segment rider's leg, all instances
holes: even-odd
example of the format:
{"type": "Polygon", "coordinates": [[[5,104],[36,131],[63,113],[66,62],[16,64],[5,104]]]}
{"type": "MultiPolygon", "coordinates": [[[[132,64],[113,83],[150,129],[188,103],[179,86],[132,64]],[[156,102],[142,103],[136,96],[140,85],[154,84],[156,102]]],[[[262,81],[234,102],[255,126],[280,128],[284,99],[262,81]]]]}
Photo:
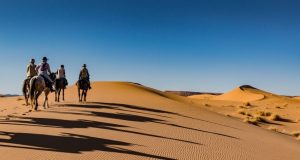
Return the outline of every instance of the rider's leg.
{"type": "Polygon", "coordinates": [[[68,82],[66,78],[65,79],[65,84],[67,87],[68,83],[68,82]]]}
{"type": "Polygon", "coordinates": [[[49,87],[51,92],[55,91],[54,90],[53,86],[53,82],[51,78],[50,78],[48,74],[43,74],[44,77],[47,78],[48,83],[49,82],[47,86],[48,87],[49,87]]]}
{"type": "Polygon", "coordinates": [[[88,82],[89,89],[91,89],[90,79],[88,77],[87,80],[87,84],[88,82]]]}
{"type": "Polygon", "coordinates": [[[64,85],[64,89],[66,89],[66,87],[68,84],[67,79],[66,78],[62,78],[63,83],[64,85]]]}

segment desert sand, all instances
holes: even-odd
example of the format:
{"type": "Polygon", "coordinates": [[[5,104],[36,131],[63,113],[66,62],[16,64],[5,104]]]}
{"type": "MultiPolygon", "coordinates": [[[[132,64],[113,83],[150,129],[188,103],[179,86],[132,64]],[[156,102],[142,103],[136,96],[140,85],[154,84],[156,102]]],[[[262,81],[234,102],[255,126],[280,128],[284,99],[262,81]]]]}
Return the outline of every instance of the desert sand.
{"type": "Polygon", "coordinates": [[[1,125],[0,136],[0,159],[6,160],[11,159],[19,160],[38,159],[78,160],[103,159],[192,159],[215,160],[299,160],[300,154],[300,142],[293,136],[266,129],[268,127],[278,127],[278,129],[294,130],[299,127],[299,108],[300,100],[276,95],[249,87],[240,87],[229,93],[217,96],[202,96],[184,97],[128,82],[93,82],[91,90],[88,94],[88,103],[78,103],[76,86],[69,87],[66,91],[66,100],[62,103],[55,103],[53,99],[53,93],[50,97],[50,108],[46,109],[40,107],[39,111],[29,112],[30,106],[24,106],[24,100],[20,97],[0,98],[0,121],[1,125]],[[254,125],[241,121],[248,116],[237,113],[241,108],[246,113],[253,114],[260,111],[267,111],[278,114],[291,121],[270,121],[270,123],[260,123],[254,125]]]}
{"type": "Polygon", "coordinates": [[[289,135],[293,135],[297,137],[300,133],[300,101],[298,97],[293,97],[283,96],[271,93],[249,86],[242,86],[228,92],[218,96],[212,96],[208,99],[200,96],[190,96],[189,98],[193,99],[193,102],[206,107],[207,109],[221,114],[238,118],[246,122],[254,122],[258,126],[278,132],[289,135]]]}

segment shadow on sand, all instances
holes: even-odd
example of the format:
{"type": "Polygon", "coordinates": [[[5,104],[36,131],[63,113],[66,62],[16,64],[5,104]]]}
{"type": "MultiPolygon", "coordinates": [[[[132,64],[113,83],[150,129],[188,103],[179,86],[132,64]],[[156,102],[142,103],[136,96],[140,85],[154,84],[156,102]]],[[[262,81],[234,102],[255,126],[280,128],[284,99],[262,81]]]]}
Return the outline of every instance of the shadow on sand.
{"type": "Polygon", "coordinates": [[[156,109],[151,108],[147,108],[139,106],[125,104],[113,103],[93,102],[90,103],[86,105],[76,104],[69,104],[64,106],[75,107],[83,108],[98,109],[112,109],[121,111],[125,111],[144,114],[157,116],[165,118],[172,118],[169,116],[176,116],[191,119],[208,123],[220,126],[239,130],[239,129],[234,127],[218,123],[205,120],[198,118],[191,117],[180,114],[173,112],[156,109]]]}
{"type": "Polygon", "coordinates": [[[0,146],[5,147],[11,147],[25,149],[29,149],[49,151],[71,153],[81,153],[87,151],[100,151],[126,154],[144,157],[147,158],[163,159],[167,159],[171,160],[172,158],[163,157],[130,150],[119,148],[121,147],[112,147],[115,146],[130,146],[135,145],[129,143],[118,141],[111,140],[92,137],[75,134],[64,133],[62,136],[44,135],[39,134],[21,133],[4,132],[0,132],[0,135],[4,136],[8,136],[11,138],[8,140],[4,139],[0,139],[0,146]],[[20,145],[25,145],[21,147],[20,145]],[[15,146],[16,143],[18,146],[15,146]]]}
{"type": "MultiPolygon", "coordinates": [[[[128,121],[143,122],[148,122],[157,123],[173,127],[178,127],[178,128],[201,132],[226,137],[228,138],[239,139],[239,138],[232,136],[220,133],[212,132],[209,131],[192,128],[179,125],[170,123],[167,121],[162,119],[154,118],[148,116],[144,116],[132,114],[124,113],[110,113],[97,111],[93,110],[95,111],[83,111],[86,113],[73,113],[68,112],[65,114],[76,114],[81,115],[101,117],[115,119],[128,121]]],[[[197,120],[212,124],[230,128],[237,129],[232,127],[208,121],[190,117],[175,113],[172,112],[155,109],[136,106],[124,104],[109,103],[105,103],[93,102],[93,104],[89,104],[83,105],[79,104],[75,104],[65,105],[71,108],[77,107],[78,108],[100,109],[111,109],[121,111],[119,110],[127,109],[131,109],[125,111],[134,113],[138,112],[141,113],[150,114],[147,112],[152,112],[151,115],[156,114],[164,114],[169,115],[164,117],[169,117],[170,115],[197,120]]],[[[55,112],[58,113],[62,113],[60,112],[55,112]]]]}
{"type": "Polygon", "coordinates": [[[119,127],[125,127],[130,128],[127,126],[109,123],[85,120],[64,120],[60,119],[40,118],[19,118],[18,120],[14,120],[12,119],[8,121],[6,120],[1,120],[0,123],[1,124],[22,125],[21,126],[27,125],[28,126],[50,127],[55,128],[93,128],[106,129],[108,130],[121,132],[128,133],[156,138],[171,140],[188,143],[198,145],[202,145],[200,144],[195,142],[182,140],[180,139],[166,137],[158,135],[151,134],[133,131],[122,129],[119,127]]]}
{"type": "MultiPolygon", "coordinates": [[[[39,150],[46,150],[71,153],[80,153],[86,151],[92,151],[96,150],[100,151],[121,153],[145,157],[147,158],[166,159],[170,159],[172,158],[158,156],[134,151],[123,149],[119,147],[113,147],[109,145],[122,146],[130,146],[135,145],[130,143],[93,137],[68,133],[59,136],[35,134],[31,133],[24,133],[2,132],[0,130],[0,135],[9,136],[10,139],[0,139],[0,146],[32,149],[39,150]]],[[[130,121],[138,123],[154,123],[187,130],[220,136],[232,139],[238,139],[240,138],[220,133],[197,129],[183,126],[171,123],[168,120],[172,117],[178,116],[184,118],[189,118],[226,127],[232,128],[232,127],[204,120],[194,118],[167,111],[124,104],[106,103],[100,103],[96,102],[91,104],[73,104],[63,105],[64,110],[62,111],[45,110],[45,112],[53,112],[61,114],[71,114],[97,117],[121,120],[124,121],[130,121]],[[112,113],[106,112],[102,112],[102,109],[114,110],[112,113]],[[116,113],[116,111],[126,111],[126,113],[116,113]],[[135,113],[141,113],[138,115],[135,113]],[[154,115],[157,118],[153,118],[154,115]],[[75,112],[76,110],[80,112],[75,112]]],[[[158,135],[137,131],[133,131],[133,127],[117,124],[87,120],[83,118],[79,120],[71,120],[47,118],[23,117],[18,117],[8,120],[0,120],[0,124],[20,125],[56,128],[63,128],[67,129],[78,128],[96,128],[144,136],[187,143],[194,145],[202,145],[202,144],[190,141],[158,135]]],[[[59,110],[59,108],[54,109],[59,110]]]]}

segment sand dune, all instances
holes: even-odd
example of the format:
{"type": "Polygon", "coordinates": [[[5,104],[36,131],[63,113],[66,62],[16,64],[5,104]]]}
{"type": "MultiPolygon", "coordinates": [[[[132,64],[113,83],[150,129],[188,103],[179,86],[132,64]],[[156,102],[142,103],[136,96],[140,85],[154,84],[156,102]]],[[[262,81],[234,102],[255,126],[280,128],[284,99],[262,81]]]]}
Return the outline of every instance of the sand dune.
{"type": "Polygon", "coordinates": [[[300,97],[294,97],[294,99],[299,100],[300,100],[300,97]]]}
{"type": "MultiPolygon", "coordinates": [[[[252,160],[280,160],[284,159],[293,160],[298,160],[300,156],[300,143],[291,137],[244,123],[237,119],[221,115],[207,110],[195,103],[193,99],[162,92],[158,90],[136,84],[123,82],[97,82],[92,84],[93,89],[89,93],[88,104],[77,103],[77,91],[75,86],[69,87],[66,93],[66,102],[58,104],[52,102],[51,108],[37,112],[27,112],[30,107],[22,106],[20,98],[0,98],[0,106],[5,105],[6,110],[2,111],[0,135],[0,159],[14,159],[18,160],[29,159],[102,159],[186,159],[239,160],[243,159],[252,160]]],[[[51,102],[54,96],[51,95],[51,102]]]]}
{"type": "MultiPolygon", "coordinates": [[[[190,102],[190,100],[178,95],[173,94],[164,92],[145,86],[134,83],[128,82],[94,82],[92,85],[92,90],[88,94],[88,100],[91,101],[114,102],[119,103],[124,102],[133,104],[154,105],[156,104],[159,105],[163,104],[167,105],[180,102],[186,103],[190,102]]],[[[77,86],[72,86],[68,88],[68,92],[74,94],[67,94],[66,97],[68,100],[75,101],[77,100],[77,86]]]]}
{"type": "MultiPolygon", "coordinates": [[[[249,102],[267,100],[289,100],[293,99],[286,96],[282,96],[268,92],[258,89],[248,85],[244,85],[236,88],[229,92],[219,95],[203,94],[205,95],[197,95],[189,96],[189,98],[200,99],[207,99],[214,100],[227,101],[244,102],[249,102]]],[[[299,99],[296,97],[294,97],[294,99],[299,99]]]]}
{"type": "Polygon", "coordinates": [[[207,94],[199,94],[201,95],[197,95],[187,96],[190,98],[202,100],[206,100],[215,98],[216,96],[217,95],[207,94]]]}
{"type": "Polygon", "coordinates": [[[300,127],[300,107],[300,102],[297,98],[293,98],[285,96],[282,96],[264,91],[250,86],[242,86],[237,88],[232,91],[219,96],[207,99],[200,98],[192,99],[195,104],[201,105],[205,105],[207,109],[225,115],[227,115],[241,119],[242,121],[249,122],[249,120],[254,122],[258,125],[266,129],[272,128],[278,132],[286,134],[291,134],[299,131],[300,127]],[[275,120],[271,117],[278,116],[282,118],[282,120],[275,120]]]}
{"type": "Polygon", "coordinates": [[[261,100],[265,98],[265,96],[264,92],[249,86],[241,86],[229,92],[213,98],[215,100],[235,101],[246,102],[256,101],[261,100]]]}

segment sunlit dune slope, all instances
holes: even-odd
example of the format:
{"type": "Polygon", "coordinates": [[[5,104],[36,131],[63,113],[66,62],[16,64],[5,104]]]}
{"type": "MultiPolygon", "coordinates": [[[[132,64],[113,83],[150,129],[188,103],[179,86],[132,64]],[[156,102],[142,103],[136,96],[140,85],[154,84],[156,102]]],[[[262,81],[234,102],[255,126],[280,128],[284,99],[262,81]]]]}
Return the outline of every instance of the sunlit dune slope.
{"type": "MultiPolygon", "coordinates": [[[[104,102],[113,101],[117,103],[120,102],[124,103],[124,102],[132,104],[141,105],[167,105],[173,103],[188,103],[191,101],[187,98],[170,93],[163,92],[155,89],[144,86],[139,84],[128,82],[92,82],[92,89],[88,93],[88,101],[100,101],[104,102]]],[[[75,85],[69,87],[66,91],[66,101],[78,101],[77,88],[75,85]]]]}
{"type": "Polygon", "coordinates": [[[249,102],[262,100],[266,99],[283,98],[283,97],[258,89],[248,85],[246,85],[237,88],[229,92],[215,97],[211,99],[215,100],[234,101],[243,102],[249,102]]]}
{"type": "Polygon", "coordinates": [[[208,94],[199,94],[201,95],[197,95],[187,96],[190,98],[202,100],[207,100],[212,99],[216,97],[216,95],[208,94]]]}

